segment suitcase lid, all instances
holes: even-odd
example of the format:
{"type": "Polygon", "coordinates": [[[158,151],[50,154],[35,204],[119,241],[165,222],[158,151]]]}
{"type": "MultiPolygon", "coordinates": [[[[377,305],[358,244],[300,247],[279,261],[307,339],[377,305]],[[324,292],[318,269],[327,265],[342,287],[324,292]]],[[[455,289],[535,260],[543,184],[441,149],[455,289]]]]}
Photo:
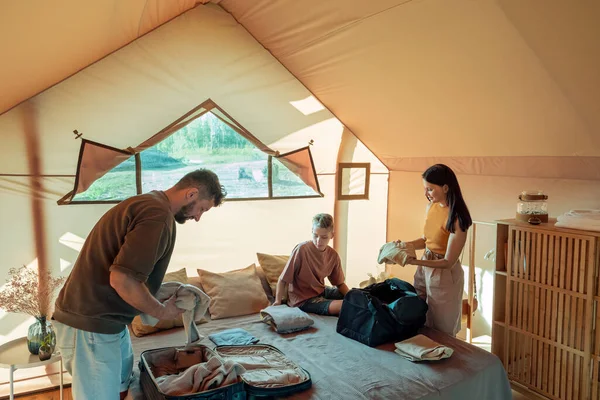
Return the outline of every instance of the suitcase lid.
{"type": "Polygon", "coordinates": [[[280,350],[273,346],[264,344],[255,344],[251,345],[231,345],[217,346],[214,351],[224,360],[232,360],[242,365],[247,371],[241,375],[248,393],[257,396],[283,396],[303,391],[311,387],[312,383],[310,373],[286,357],[280,350]]]}

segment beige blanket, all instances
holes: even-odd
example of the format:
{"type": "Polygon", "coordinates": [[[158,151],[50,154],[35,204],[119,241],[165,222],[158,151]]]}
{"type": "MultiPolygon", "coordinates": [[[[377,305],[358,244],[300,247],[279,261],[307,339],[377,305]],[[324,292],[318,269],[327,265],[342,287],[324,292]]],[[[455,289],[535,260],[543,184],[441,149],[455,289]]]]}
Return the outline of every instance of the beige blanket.
{"type": "MultiPolygon", "coordinates": [[[[511,399],[510,386],[505,369],[498,358],[486,351],[432,329],[424,328],[419,332],[437,342],[454,350],[452,357],[435,362],[412,362],[396,354],[394,343],[372,348],[354,340],[345,337],[336,332],[337,318],[310,314],[315,323],[311,329],[282,336],[262,321],[258,314],[215,320],[198,326],[199,331],[204,335],[235,327],[243,328],[259,339],[261,343],[271,345],[282,351],[287,357],[309,372],[313,383],[310,389],[288,396],[287,400],[332,399],[370,400],[379,399],[428,400],[474,399],[501,400],[511,399]]],[[[136,360],[144,350],[181,345],[184,333],[183,329],[173,329],[148,336],[132,339],[136,360]]],[[[141,390],[139,380],[135,380],[128,399],[139,400],[146,399],[141,390]]],[[[207,336],[202,343],[208,346],[214,346],[207,336]]],[[[140,375],[135,361],[136,377],[140,375]]]]}
{"type": "MultiPolygon", "coordinates": [[[[195,286],[178,282],[164,282],[155,296],[161,303],[175,295],[176,297],[176,306],[181,309],[185,310],[183,314],[183,324],[186,335],[186,341],[185,348],[205,338],[199,332],[197,327],[195,321],[203,317],[205,314],[210,302],[210,297],[195,286]]],[[[141,314],[141,319],[144,324],[153,326],[157,324],[159,320],[147,314],[141,314]]]]}
{"type": "Polygon", "coordinates": [[[409,243],[401,242],[397,245],[396,242],[388,242],[381,247],[379,251],[378,260],[377,260],[379,264],[385,263],[390,264],[397,264],[403,266],[405,266],[408,259],[411,258],[416,258],[416,253],[413,245],[409,243]]]}

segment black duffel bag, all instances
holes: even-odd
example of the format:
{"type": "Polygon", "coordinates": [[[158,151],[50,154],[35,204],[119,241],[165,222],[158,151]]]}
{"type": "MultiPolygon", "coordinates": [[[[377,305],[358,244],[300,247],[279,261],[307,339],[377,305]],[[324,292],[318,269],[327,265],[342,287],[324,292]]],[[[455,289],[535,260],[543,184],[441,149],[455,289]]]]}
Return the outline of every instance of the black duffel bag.
{"type": "Polygon", "coordinates": [[[337,332],[345,336],[372,347],[391,342],[398,342],[416,335],[418,330],[425,324],[428,307],[425,301],[417,296],[416,290],[411,284],[396,278],[391,278],[383,282],[370,285],[362,289],[351,289],[344,298],[337,326],[337,332]]]}

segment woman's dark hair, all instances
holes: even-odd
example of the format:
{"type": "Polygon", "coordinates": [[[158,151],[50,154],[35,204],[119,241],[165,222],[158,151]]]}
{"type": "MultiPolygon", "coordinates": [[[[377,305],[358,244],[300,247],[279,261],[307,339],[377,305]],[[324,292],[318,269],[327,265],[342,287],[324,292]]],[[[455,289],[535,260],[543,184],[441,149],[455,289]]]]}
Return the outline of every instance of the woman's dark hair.
{"type": "Polygon", "coordinates": [[[447,199],[449,210],[449,216],[445,229],[452,233],[455,233],[455,223],[458,218],[460,229],[466,232],[472,224],[472,220],[467,206],[463,198],[457,178],[454,172],[447,166],[443,164],[435,164],[427,169],[422,175],[422,178],[429,183],[441,186],[448,185],[447,199]]]}

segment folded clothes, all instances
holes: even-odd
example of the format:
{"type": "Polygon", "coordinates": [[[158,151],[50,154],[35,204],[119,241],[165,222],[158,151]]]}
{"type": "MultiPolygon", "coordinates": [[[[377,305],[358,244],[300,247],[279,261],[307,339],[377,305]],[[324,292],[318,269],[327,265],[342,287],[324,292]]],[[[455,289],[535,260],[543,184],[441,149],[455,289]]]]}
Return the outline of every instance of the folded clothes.
{"type": "Polygon", "coordinates": [[[208,336],[210,340],[218,346],[223,345],[245,345],[254,344],[260,341],[258,339],[245,330],[240,328],[231,328],[212,334],[208,336]]]}
{"type": "Polygon", "coordinates": [[[411,361],[428,361],[439,360],[450,357],[453,353],[453,349],[442,345],[421,334],[415,336],[400,342],[394,344],[396,348],[395,352],[401,356],[411,361]]]}
{"type": "Polygon", "coordinates": [[[415,249],[413,245],[409,243],[401,242],[397,245],[396,242],[388,242],[380,248],[378,257],[377,262],[380,264],[384,263],[391,264],[397,264],[403,266],[405,266],[408,259],[411,258],[416,258],[416,254],[415,249]]]}
{"type": "Polygon", "coordinates": [[[574,209],[558,217],[558,219],[564,217],[575,218],[579,218],[583,219],[600,221],[600,210],[596,209],[574,209]]]}
{"type": "Polygon", "coordinates": [[[559,227],[575,229],[595,231],[600,231],[600,210],[588,209],[582,209],[578,210],[572,210],[558,217],[555,226],[559,227]]]}
{"type": "Polygon", "coordinates": [[[270,325],[279,333],[288,333],[300,331],[308,328],[314,324],[314,321],[308,314],[296,307],[289,307],[286,305],[280,305],[276,306],[270,306],[260,311],[262,321],[270,325]]]}

